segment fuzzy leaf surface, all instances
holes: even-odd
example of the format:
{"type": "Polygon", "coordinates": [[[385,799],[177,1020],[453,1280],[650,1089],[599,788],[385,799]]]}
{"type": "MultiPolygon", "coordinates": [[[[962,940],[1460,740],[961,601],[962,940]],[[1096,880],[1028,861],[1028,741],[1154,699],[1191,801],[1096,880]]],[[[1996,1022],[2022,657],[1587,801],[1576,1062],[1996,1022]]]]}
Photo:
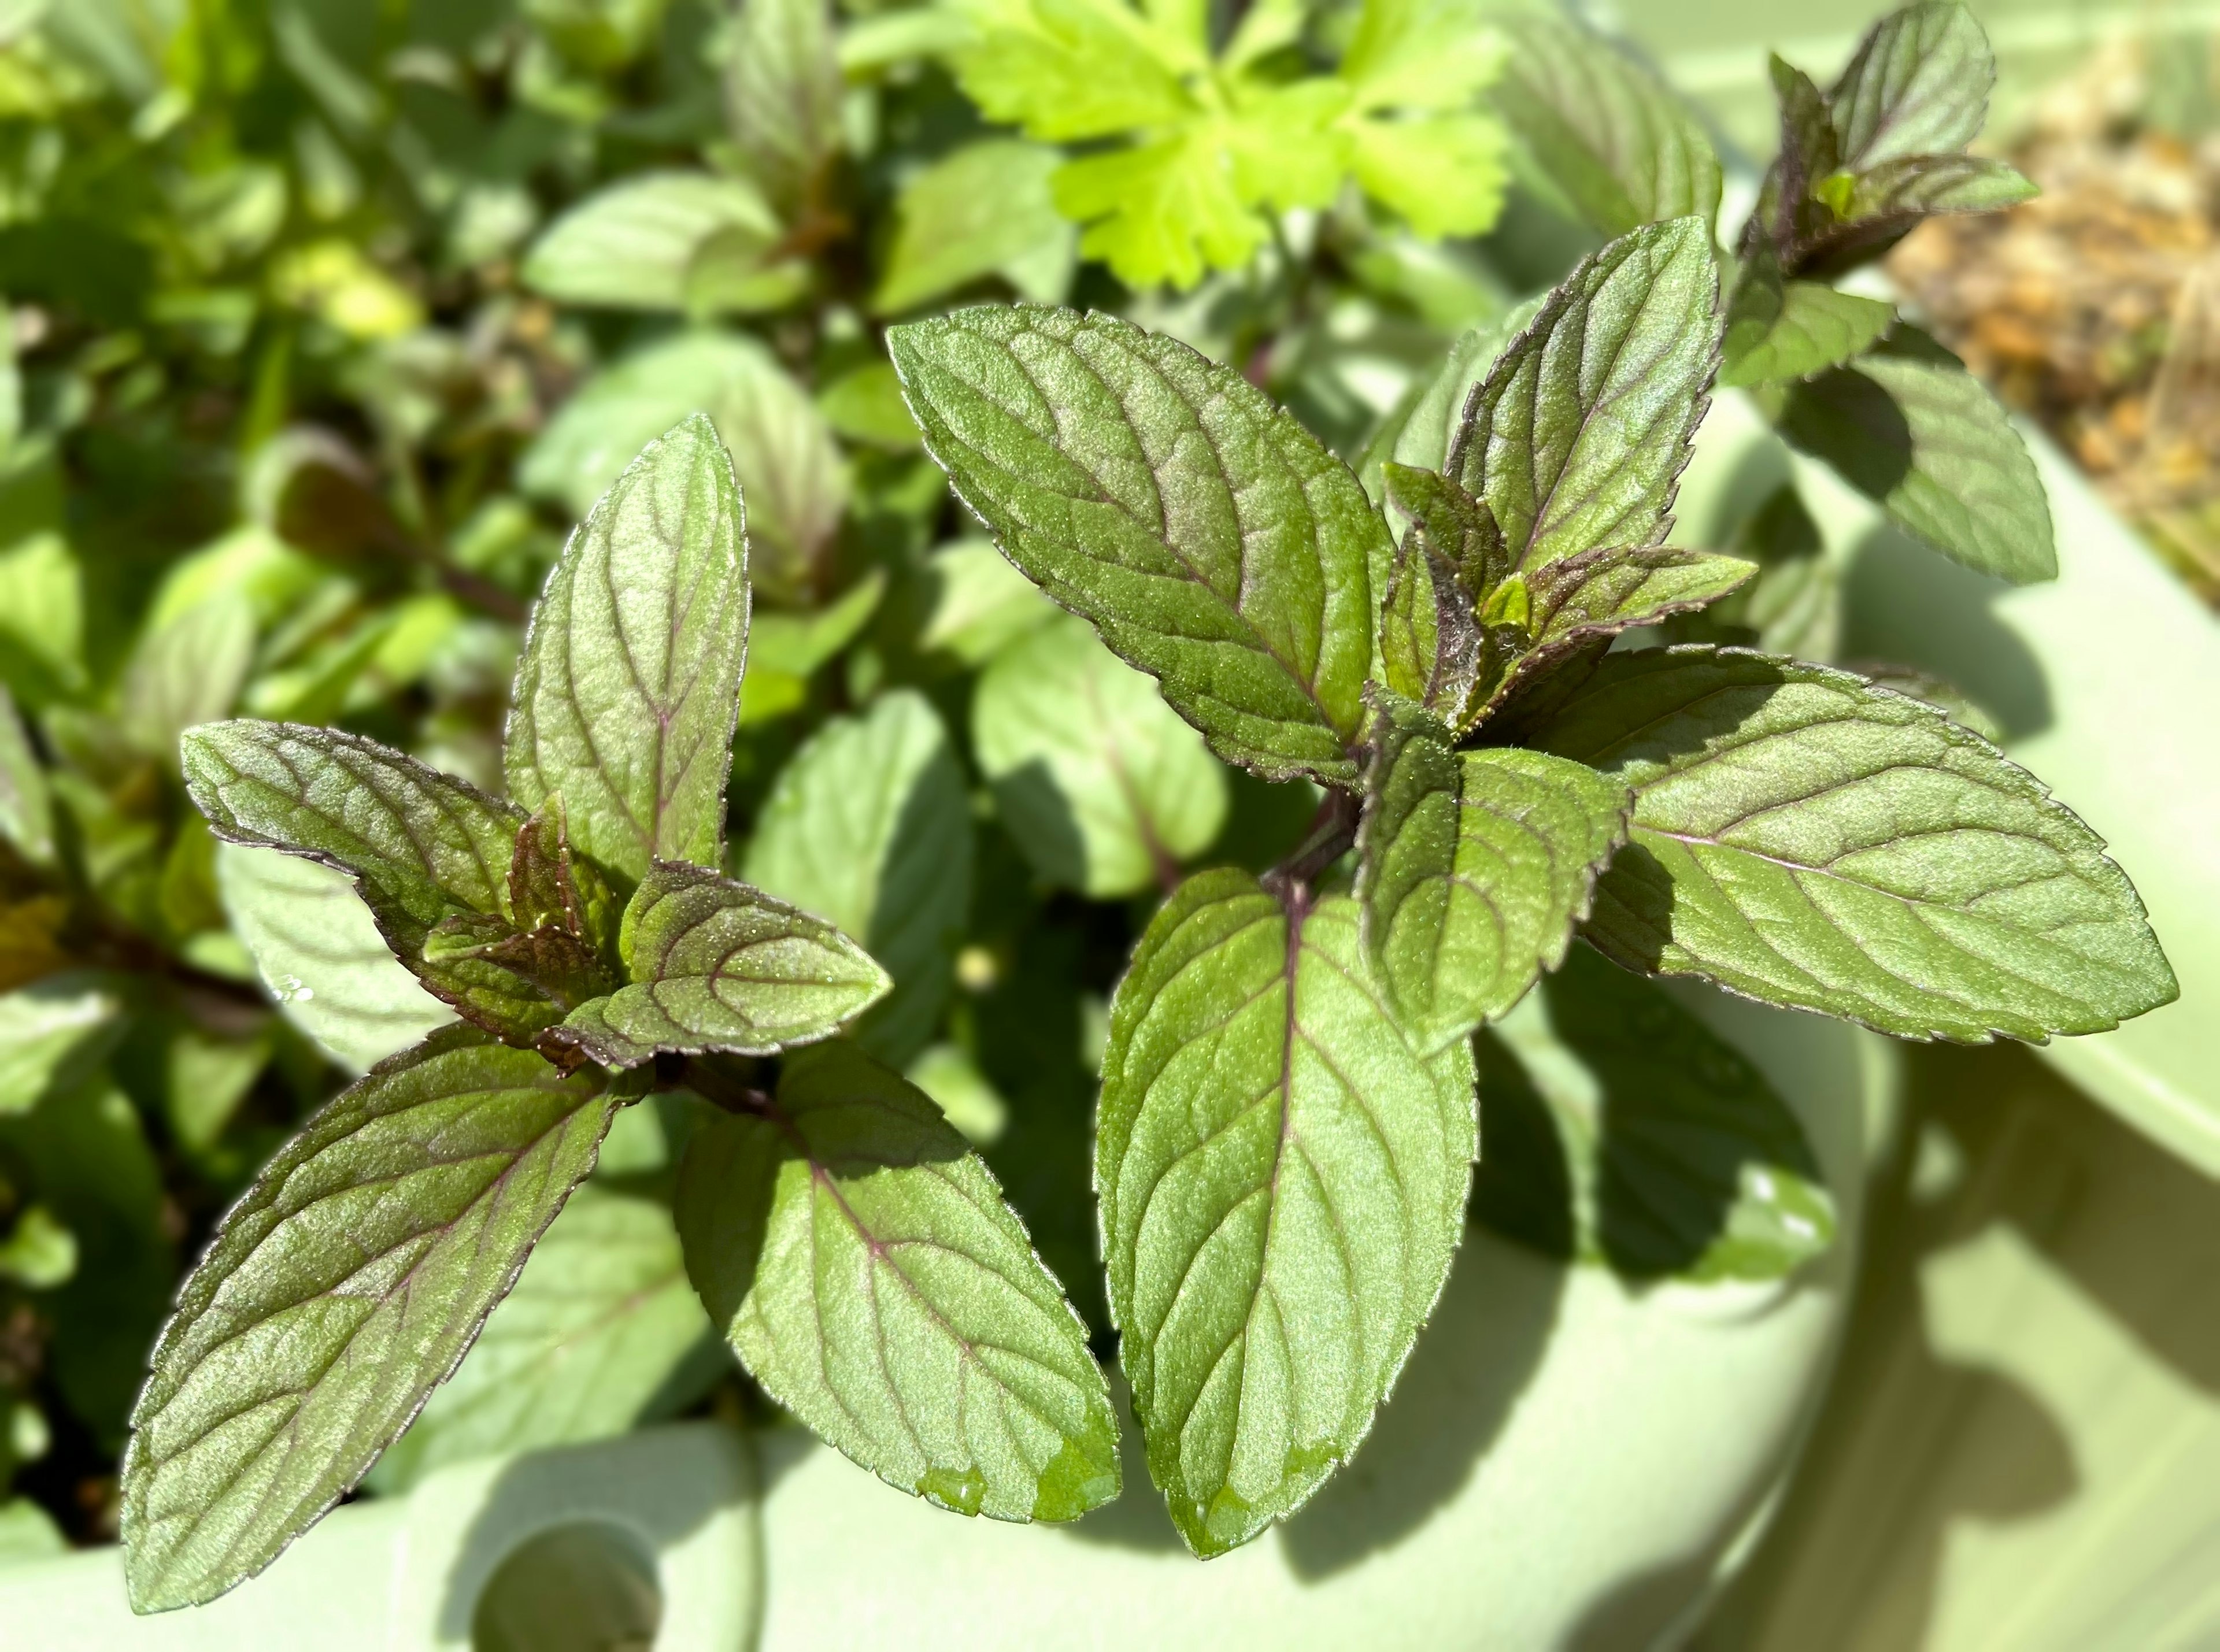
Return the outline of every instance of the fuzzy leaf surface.
{"type": "Polygon", "coordinates": [[[51,791],[13,698],[3,683],[0,683],[0,839],[34,866],[52,866],[55,856],[54,825],[51,791]]]}
{"type": "Polygon", "coordinates": [[[733,468],[710,421],[696,414],[641,452],[571,536],[535,610],[516,682],[503,757],[511,797],[528,810],[561,795],[572,845],[628,882],[638,882],[655,858],[716,866],[722,857],[726,782],[744,661],[748,608],[744,523],[733,468]]]}
{"type": "Polygon", "coordinates": [[[1835,1014],[1899,1036],[1972,1041],[2099,1032],[2173,999],[2178,988],[2132,887],[2093,833],[2030,775],[1934,708],[1836,670],[1697,645],[1610,655],[1565,699],[1531,743],[1616,776],[1635,792],[1632,839],[1602,880],[1584,934],[1612,960],[1643,972],[1698,976],[1760,1001],[1835,1014]]]}
{"type": "Polygon", "coordinates": [[[1528,329],[1503,350],[1467,407],[1444,471],[1488,506],[1507,540],[1514,566],[1531,569],[1602,545],[1644,545],[1663,538],[1676,481],[1705,409],[1718,351],[1718,279],[1708,225],[1693,217],[1637,228],[1587,258],[1550,295],[1528,329]]]}
{"type": "Polygon", "coordinates": [[[1456,1043],[1428,1062],[1399,1029],[1364,959],[1355,902],[1331,896],[1294,920],[1248,873],[1223,870],[1190,879],[1153,920],[1113,1001],[1094,1163],[1113,1312],[1153,1477],[1190,1548],[1203,1556],[1225,1552],[1296,1510],[1358,1446],[1440,1290],[1459,1237],[1476,1138],[1470,1047],[1456,1043]]]}
{"type": "Polygon", "coordinates": [[[1349,749],[1362,726],[1376,599],[1392,552],[1384,527],[1349,469],[1233,370],[1211,364],[1184,346],[1105,316],[1023,308],[969,310],[892,329],[889,342],[914,413],[963,501],[995,532],[1008,557],[1062,604],[1092,621],[1115,652],[1160,680],[1165,696],[1225,757],[1277,778],[1303,773],[1348,784],[1356,773],[1349,749]]]}
{"type": "Polygon", "coordinates": [[[1870,29],[1827,97],[1828,106],[1838,146],[1839,165],[1859,173],[1896,159],[1959,152],[1980,134],[1995,77],[1995,62],[1984,31],[1960,0],[1927,0],[1889,14],[1870,29]]]}
{"type": "Polygon", "coordinates": [[[278,1155],[224,1219],[163,1331],[135,1411],[122,1484],[127,1581],[134,1609],[146,1611],[205,1602],[259,1571],[352,1487],[453,1369],[572,1188],[590,1169],[612,1107],[598,1072],[566,1078],[535,1054],[494,1044],[473,1029],[444,1030],[341,1092],[278,1155]]]}
{"type": "Polygon", "coordinates": [[[864,950],[833,926],[745,884],[685,863],[658,863],[651,868],[626,911],[620,946],[633,981],[609,996],[583,1005],[548,1034],[549,1041],[614,1069],[639,1066],[659,1051],[766,1055],[829,1037],[887,994],[893,982],[864,950]]]}
{"type": "Polygon", "coordinates": [[[1392,702],[1383,711],[1361,836],[1358,888],[1367,954],[1403,1026],[1420,1049],[1431,1051],[1508,1011],[1542,972],[1562,963],[1576,921],[1587,915],[1596,878],[1625,837],[1631,800],[1625,786],[1581,764],[1540,752],[1509,748],[1456,751],[1450,731],[1435,718],[1405,702],[1392,702]]]}
{"type": "Polygon", "coordinates": [[[1119,1494],[1118,1431],[1102,1374],[1088,1350],[1083,1329],[982,1162],[920,1090],[847,1044],[829,1044],[786,1063],[776,1101],[758,1115],[726,1117],[695,1135],[681,1173],[677,1209],[689,1270],[715,1323],[766,1391],[854,1461],[895,1485],[962,1513],[1017,1520],[1069,1520],[1119,1494]]]}

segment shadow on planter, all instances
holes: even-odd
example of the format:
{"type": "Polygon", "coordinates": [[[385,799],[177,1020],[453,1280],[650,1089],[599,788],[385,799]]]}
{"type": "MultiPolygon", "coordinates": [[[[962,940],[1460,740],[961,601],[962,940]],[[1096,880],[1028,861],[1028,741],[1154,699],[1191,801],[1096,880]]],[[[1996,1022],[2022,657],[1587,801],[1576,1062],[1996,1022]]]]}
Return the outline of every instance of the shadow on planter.
{"type": "Polygon", "coordinates": [[[1843,590],[1845,658],[1912,667],[1937,676],[1994,718],[2010,740],[2022,739],[2050,727],[2054,714],[2047,671],[2026,642],[1994,614],[1993,604],[2014,588],[1951,562],[1888,527],[1873,528],[1856,545],[1846,574],[1843,590]]]}

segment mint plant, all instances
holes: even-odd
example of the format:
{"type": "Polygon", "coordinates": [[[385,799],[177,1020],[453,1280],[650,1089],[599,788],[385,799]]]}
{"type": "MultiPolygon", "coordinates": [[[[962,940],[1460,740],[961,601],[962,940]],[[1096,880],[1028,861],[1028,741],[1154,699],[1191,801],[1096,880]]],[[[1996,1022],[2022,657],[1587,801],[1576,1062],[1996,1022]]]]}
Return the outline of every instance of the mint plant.
{"type": "MultiPolygon", "coordinates": [[[[1709,225],[1687,216],[1637,228],[1579,265],[1471,390],[1438,469],[1381,464],[1406,532],[1398,541],[1353,473],[1238,373],[1116,319],[1051,309],[972,309],[892,329],[889,348],[930,451],[1013,564],[1144,671],[1219,756],[1271,779],[1309,778],[1325,795],[1307,841],[1263,876],[1221,870],[1188,878],[1150,922],[1112,1002],[1094,1159],[1111,1309],[1151,1474],[1194,1552],[1220,1554],[1297,1510],[1361,1443],[1444,1283],[1462,1225],[1476,1139],[1475,1033],[1564,961],[1575,935],[1632,972],[1700,978],[1762,1001],[1836,1015],[1903,1038],[1972,1039],[2098,1032],[2173,998],[2176,986],[2132,888],[2089,829],[1994,746],[1932,706],[1849,672],[1733,647],[1617,648],[1617,639],[1733,593],[1754,565],[1664,545],[1674,489],[1718,366],[1724,324],[1709,225]]],[[[1674,1018],[1649,1021],[1661,1055],[1674,1018]]]]}

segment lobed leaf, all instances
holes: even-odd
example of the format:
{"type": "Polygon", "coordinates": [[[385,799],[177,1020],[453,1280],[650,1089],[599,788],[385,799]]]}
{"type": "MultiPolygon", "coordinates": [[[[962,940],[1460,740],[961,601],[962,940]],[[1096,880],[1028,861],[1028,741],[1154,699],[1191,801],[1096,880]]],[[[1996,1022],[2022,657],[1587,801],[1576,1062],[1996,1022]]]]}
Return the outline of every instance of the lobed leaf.
{"type": "Polygon", "coordinates": [[[692,865],[658,862],[651,867],[625,913],[620,947],[632,982],[575,1009],[546,1039],[550,1049],[573,1051],[611,1069],[639,1066],[660,1052],[767,1055],[829,1037],[887,994],[893,981],[861,948],[834,927],[743,883],[692,865]]]}
{"type": "Polygon", "coordinates": [[[1352,783],[1376,602],[1391,551],[1384,529],[1349,470],[1233,370],[1211,364],[1184,346],[1107,317],[1024,308],[970,310],[890,329],[889,345],[930,450],[1012,560],[1061,603],[1093,622],[1115,652],[1160,680],[1165,697],[1224,757],[1275,778],[1304,773],[1352,783]]]}
{"type": "Polygon", "coordinates": [[[1363,1440],[1441,1287],[1461,1231],[1475,1133],[1470,1047],[1458,1042],[1427,1061],[1403,1035],[1364,961],[1355,902],[1334,896],[1291,915],[1248,874],[1224,870],[1191,879],[1154,918],[1113,1001],[1094,1162],[1113,1312],[1151,1472],[1182,1535],[1198,1555],[1221,1554],[1298,1509],[1363,1440]]]}
{"type": "Polygon", "coordinates": [[[1528,328],[1504,349],[1469,402],[1444,471],[1489,507],[1507,542],[1513,566],[1528,570],[1602,545],[1647,545],[1664,537],[1675,484],[1704,410],[1718,352],[1718,279],[1708,226],[1693,217],[1637,228],[1587,258],[1550,294],[1528,328]]]}
{"type": "Polygon", "coordinates": [[[572,534],[535,610],[518,673],[503,755],[510,795],[528,810],[561,795],[572,844],[627,882],[637,882],[657,858],[712,866],[721,863],[726,777],[745,653],[748,606],[744,522],[732,467],[709,421],[697,414],[646,447],[572,534]]]}
{"type": "Polygon", "coordinates": [[[1595,880],[1625,837],[1631,800],[1624,785],[1580,764],[1539,752],[1503,747],[1458,752],[1449,728],[1417,707],[1391,700],[1382,708],[1359,840],[1358,901],[1367,956],[1404,1029],[1420,1050],[1433,1050],[1508,1011],[1543,972],[1562,963],[1576,921],[1587,915],[1595,880]]]}
{"type": "Polygon", "coordinates": [[[1116,1422],[1081,1322],[1037,1256],[991,1174],[926,1095],[851,1045],[833,1043],[786,1063],[776,1101],[705,1127],[693,1138],[681,1174],[677,1206],[689,1270],[713,1318],[766,1392],[861,1466],[947,1509],[1006,1519],[1068,1520],[1116,1497],[1120,1487],[1116,1422]]]}
{"type": "Polygon", "coordinates": [[[1530,737],[1536,746],[1585,763],[1631,785],[1636,797],[1631,841],[1603,879],[1584,934],[1612,960],[1644,972],[1699,976],[1755,999],[1836,1015],[1899,1036],[1984,1042],[1996,1033],[2026,1038],[2101,1031],[2173,999],[2178,989],[2132,888],[2086,826],[1992,745],[1929,706],[1839,670],[1699,645],[1606,657],[1530,737]]]}
{"type": "Polygon", "coordinates": [[[127,1586],[135,1611],[148,1611],[208,1601],[259,1571],[352,1486],[453,1369],[574,1186],[589,1171],[613,1106],[598,1072],[565,1077],[535,1054],[492,1044],[474,1029],[451,1028],[377,1069],[334,1098],[271,1163],[223,1221],[157,1343],[122,1472],[127,1586]]]}

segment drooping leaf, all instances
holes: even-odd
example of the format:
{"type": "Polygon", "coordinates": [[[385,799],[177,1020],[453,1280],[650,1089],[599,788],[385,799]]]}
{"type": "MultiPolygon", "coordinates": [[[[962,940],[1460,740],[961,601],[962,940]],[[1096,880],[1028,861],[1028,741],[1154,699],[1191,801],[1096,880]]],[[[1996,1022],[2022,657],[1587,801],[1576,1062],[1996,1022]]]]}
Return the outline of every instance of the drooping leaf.
{"type": "Polygon", "coordinates": [[[1177,876],[1180,864],[1208,847],[1224,824],[1228,802],[1225,773],[1194,731],[1165,705],[1151,680],[1112,656],[1082,620],[1060,615],[1000,655],[981,676],[973,698],[973,743],[982,770],[993,786],[1002,820],[1043,878],[1099,899],[1126,895],[1177,876]]]}
{"type": "Polygon", "coordinates": [[[773,209],[753,184],[735,176],[650,171],[614,183],[569,210],[535,240],[522,265],[524,283],[548,298],[564,303],[708,314],[775,309],[792,300],[807,284],[807,265],[776,255],[783,231],[773,209]]]}
{"type": "Polygon", "coordinates": [[[1829,668],[1698,646],[1610,655],[1562,701],[1531,743],[1620,778],[1635,792],[1632,839],[1602,880],[1584,933],[1613,961],[1645,972],[1699,976],[1757,999],[1844,1017],[1899,1036],[1969,1040],[2101,1031],[2174,998],[2177,988],[2133,889],[2092,832],[2023,770],[1931,707],[1829,668]]]}
{"type": "Polygon", "coordinates": [[[566,1078],[535,1054],[493,1044],[472,1028],[446,1030],[343,1091],[278,1156],[224,1220],[156,1346],[122,1472],[126,1579],[135,1611],[200,1604],[259,1571],[354,1484],[458,1362],[572,1188],[589,1171],[612,1108],[598,1072],[566,1078]]]}
{"type": "Polygon", "coordinates": [[[1781,279],[1768,254],[1762,254],[1746,268],[1728,314],[1719,383],[1734,387],[1804,378],[1862,355],[1895,323],[1894,309],[1886,302],[1838,291],[1821,283],[1781,279]]]}
{"type": "Polygon", "coordinates": [[[1119,0],[966,0],[953,9],[970,25],[970,38],[951,55],[959,86],[990,122],[1020,126],[1030,138],[1053,142],[1105,136],[1180,122],[1196,107],[1168,58],[1171,45],[1164,36],[1144,29],[1138,15],[1119,0]]]}
{"type": "Polygon", "coordinates": [[[1212,365],[1183,346],[1105,316],[1023,309],[970,310],[891,329],[889,344],[930,449],[1013,561],[1063,605],[1093,621],[1113,651],[1159,680],[1167,700],[1199,728],[1220,756],[1274,777],[1305,772],[1347,783],[1356,776],[1348,748],[1363,723],[1362,690],[1372,652],[1375,578],[1383,585],[1390,548],[1383,527],[1347,469],[1233,370],[1212,365]]]}
{"type": "Polygon", "coordinates": [[[1541,169],[1598,231],[1616,237],[1646,223],[1693,215],[1709,224],[1718,213],[1722,179],[1717,155],[1695,116],[1671,90],[1618,47],[1571,21],[1539,11],[1510,16],[1500,24],[1513,42],[1506,77],[1490,95],[1541,169]]]}
{"type": "Polygon", "coordinates": [[[53,865],[56,850],[51,790],[11,695],[0,681],[0,839],[33,866],[45,867],[53,865]]]}
{"type": "Polygon", "coordinates": [[[726,72],[726,99],[733,136],[754,177],[789,217],[814,204],[831,160],[842,146],[841,100],[845,90],[835,51],[835,25],[827,0],[746,0],[738,9],[726,72]]]}
{"type": "Polygon", "coordinates": [[[367,1476],[379,1493],[404,1492],[438,1468],[468,1459],[590,1440],[619,1434],[686,1397],[669,1391],[712,1331],[686,1274],[681,1245],[669,1209],[657,1200],[612,1191],[589,1182],[577,1191],[532,1251],[531,1258],[452,1378],[434,1391],[422,1411],[367,1476]]]}
{"type": "Polygon", "coordinates": [[[1198,1555],[1221,1554],[1296,1510],[1360,1443],[1441,1287],[1461,1231],[1475,1131],[1470,1048],[1457,1042],[1428,1062],[1400,1032],[1363,957],[1356,903],[1335,895],[1292,916],[1248,874],[1225,870],[1192,878],[1154,918],[1112,1005],[1094,1159],[1112,1305],[1151,1468],[1181,1532],[1198,1555]]]}
{"type": "Polygon", "coordinates": [[[1639,228],[1589,256],[1551,293],[1529,328],[1501,352],[1466,410],[1444,471],[1489,508],[1507,539],[1514,565],[1530,569],[1600,545],[1646,545],[1663,538],[1675,483],[1704,410],[1718,351],[1718,281],[1707,224],[1691,217],[1639,228]]]}
{"type": "Polygon", "coordinates": [[[1925,0],[1886,16],[1869,30],[1828,95],[1827,103],[1839,148],[1839,166],[1860,173],[1899,159],[1960,152],[1980,134],[1995,78],[1994,59],[1981,27],[1959,0],[1925,0]]]}
{"type": "Polygon", "coordinates": [[[660,1051],[767,1055],[829,1037],[887,994],[893,982],[862,949],[835,928],[753,888],[697,867],[661,862],[652,865],[626,911],[621,947],[632,984],[577,1008],[547,1039],[613,1069],[638,1066],[660,1051]]]}
{"type": "Polygon", "coordinates": [[[1063,160],[1059,151],[1008,138],[988,138],[964,146],[918,173],[905,184],[897,203],[898,228],[871,307],[877,315],[899,315],[993,274],[1004,277],[1025,298],[1038,302],[1059,302],[1069,287],[1076,256],[1076,231],[1057,210],[1049,179],[1063,160]]]}
{"type": "Polygon", "coordinates": [[[339,1064],[359,1074],[455,1020],[453,1009],[431,994],[394,957],[349,875],[303,857],[226,842],[218,847],[217,876],[227,915],[284,1014],[339,1064]]]}
{"type": "Polygon", "coordinates": [[[918,1089],[845,1043],[813,1049],[785,1064],[776,1100],[707,1127],[693,1138],[681,1175],[677,1206],[689,1270],[713,1318],[765,1390],[858,1464],[946,1509],[1014,1520],[1069,1520],[1119,1494],[1118,1431],[1102,1375],[1088,1350],[1083,1328],[979,1158],[918,1089]]]}
{"type": "Polygon", "coordinates": [[[695,415],[642,452],[573,533],[535,611],[517,678],[503,756],[510,795],[528,810],[561,795],[573,845],[612,872],[635,882],[658,857],[714,867],[721,862],[726,777],[745,653],[748,604],[745,527],[732,466],[708,420],[695,415]]]}
{"type": "Polygon", "coordinates": [[[2056,560],[2048,497],[2021,437],[1992,394],[1952,355],[1917,330],[1900,327],[1879,346],[1849,365],[1790,388],[1778,421],[1791,443],[1830,464],[1906,532],[1965,565],[2021,584],[2055,577],[2056,560]]]}
{"type": "Polygon", "coordinates": [[[931,1040],[952,985],[952,953],[968,914],[971,886],[971,821],[968,796],[943,724],[928,702],[911,689],[883,695],[863,717],[834,718],[825,723],[778,776],[758,817],[745,865],[747,882],[856,937],[895,982],[892,994],[864,1016],[856,1035],[865,1046],[889,1062],[907,1062],[931,1040]]]}

